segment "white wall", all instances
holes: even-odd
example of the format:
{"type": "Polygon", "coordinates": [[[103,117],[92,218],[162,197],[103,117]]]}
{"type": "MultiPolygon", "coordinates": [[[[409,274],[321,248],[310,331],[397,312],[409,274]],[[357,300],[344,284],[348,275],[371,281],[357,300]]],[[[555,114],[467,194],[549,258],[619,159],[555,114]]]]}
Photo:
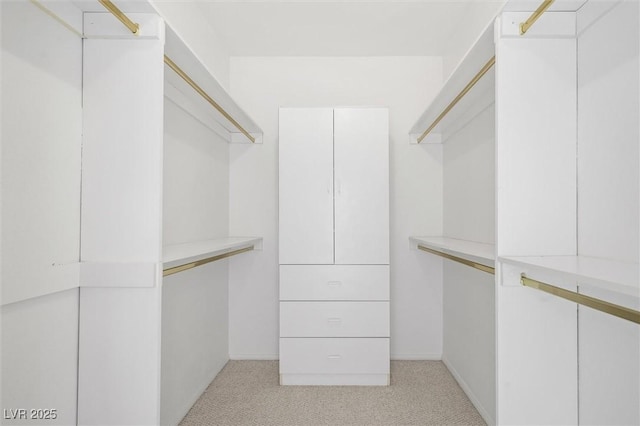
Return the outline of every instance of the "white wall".
{"type": "MultiPolygon", "coordinates": [[[[2,120],[2,272],[1,345],[2,409],[57,409],[55,420],[23,420],[19,424],[76,424],[78,345],[78,285],[80,185],[82,40],[27,1],[1,2],[2,20],[1,84],[2,120]]],[[[3,419],[3,425],[15,422],[3,419]]]]}
{"type": "Polygon", "coordinates": [[[291,57],[233,57],[231,61],[231,92],[234,97],[264,130],[264,145],[235,145],[231,147],[230,184],[230,234],[235,235],[259,235],[264,237],[264,251],[257,256],[232,258],[230,262],[230,358],[276,358],[278,353],[278,238],[277,196],[278,178],[278,107],[283,106],[377,105],[390,107],[391,233],[391,355],[396,358],[440,358],[442,350],[442,296],[440,259],[427,259],[417,252],[409,251],[408,235],[439,235],[442,231],[442,146],[408,144],[408,130],[442,84],[441,59],[432,57],[377,57],[373,58],[291,57]]]}
{"type": "MultiPolygon", "coordinates": [[[[224,260],[163,278],[162,293],[161,425],[170,425],[178,423],[228,360],[228,261],[224,260]]],[[[228,235],[229,197],[229,144],[191,115],[165,98],[164,156],[163,245],[168,245],[224,237],[228,235]]]]}

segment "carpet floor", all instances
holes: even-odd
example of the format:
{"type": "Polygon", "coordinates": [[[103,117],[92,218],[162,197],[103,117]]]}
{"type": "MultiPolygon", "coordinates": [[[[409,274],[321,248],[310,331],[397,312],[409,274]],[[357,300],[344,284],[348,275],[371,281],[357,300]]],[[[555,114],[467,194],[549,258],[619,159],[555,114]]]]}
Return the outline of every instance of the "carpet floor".
{"type": "Polygon", "coordinates": [[[391,387],[325,386],[279,386],[278,361],[230,361],[218,375],[180,423],[181,426],[224,425],[294,426],[347,425],[385,426],[418,425],[485,425],[484,421],[442,362],[436,361],[391,361],[391,387]]]}

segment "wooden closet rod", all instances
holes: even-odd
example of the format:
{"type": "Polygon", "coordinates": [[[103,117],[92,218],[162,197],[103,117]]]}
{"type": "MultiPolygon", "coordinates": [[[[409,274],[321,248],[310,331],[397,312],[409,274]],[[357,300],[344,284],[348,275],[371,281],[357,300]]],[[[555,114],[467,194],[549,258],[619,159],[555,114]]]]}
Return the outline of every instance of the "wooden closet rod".
{"type": "Polygon", "coordinates": [[[493,56],[472,79],[434,121],[418,138],[417,141],[418,144],[422,142],[422,141],[437,125],[453,108],[471,89],[489,70],[495,63],[495,56],[493,56]]]}
{"type": "Polygon", "coordinates": [[[530,28],[548,8],[553,4],[555,0],[544,0],[542,4],[538,7],[528,19],[520,24],[520,35],[524,35],[530,28]]]}
{"type": "Polygon", "coordinates": [[[177,266],[169,268],[163,270],[163,276],[167,276],[203,265],[209,263],[226,258],[249,251],[254,250],[254,246],[250,246],[243,248],[239,249],[218,255],[200,260],[177,266]]]}
{"type": "Polygon", "coordinates": [[[635,310],[611,303],[582,294],[563,289],[552,285],[528,278],[523,273],[521,276],[521,285],[537,289],[567,300],[574,302],[617,317],[622,318],[635,323],[640,324],[640,312],[635,310]]]}
{"type": "MultiPolygon", "coordinates": [[[[188,84],[211,105],[219,112],[243,134],[253,143],[255,143],[255,138],[247,131],[225,110],[212,98],[174,62],[166,55],[164,55],[164,63],[166,64],[188,84]]],[[[130,20],[122,11],[109,0],[99,0],[100,3],[127,27],[132,33],[137,35],[139,31],[139,25],[130,20]]]]}
{"type": "Polygon", "coordinates": [[[491,274],[495,274],[495,268],[491,267],[462,258],[432,249],[426,247],[421,245],[416,246],[418,249],[447,259],[452,260],[465,265],[482,271],[491,274]]]}

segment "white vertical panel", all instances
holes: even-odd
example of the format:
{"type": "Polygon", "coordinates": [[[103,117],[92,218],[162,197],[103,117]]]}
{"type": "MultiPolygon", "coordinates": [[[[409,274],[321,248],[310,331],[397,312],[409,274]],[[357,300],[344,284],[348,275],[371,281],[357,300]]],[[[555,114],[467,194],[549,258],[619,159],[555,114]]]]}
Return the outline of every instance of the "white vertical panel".
{"type": "Polygon", "coordinates": [[[78,289],[73,289],[7,305],[0,308],[2,328],[1,356],[2,396],[0,407],[7,410],[21,408],[25,409],[38,408],[56,410],[56,419],[46,420],[17,421],[13,422],[3,419],[2,424],[36,424],[67,425],[76,424],[77,393],[78,339],[78,289]]]}
{"type": "MultiPolygon", "coordinates": [[[[578,40],[578,250],[581,255],[602,257],[637,263],[639,254],[639,142],[640,137],[639,44],[640,8],[637,1],[620,1],[615,4],[597,4],[578,12],[578,25],[585,28],[578,40]]],[[[579,311],[579,351],[580,421],[584,424],[640,424],[640,325],[580,306],[579,311]]],[[[588,294],[597,297],[592,289],[588,294]]],[[[612,295],[607,293],[606,298],[611,300],[612,295]]]]}
{"type": "Polygon", "coordinates": [[[2,77],[1,81],[2,123],[1,129],[2,149],[1,177],[2,189],[2,303],[10,303],[78,286],[78,271],[80,232],[80,163],[82,128],[82,40],[28,1],[14,2],[2,2],[2,77]]]}
{"type": "Polygon", "coordinates": [[[165,277],[163,283],[162,306],[162,347],[161,410],[160,425],[177,425],[228,360],[228,261],[220,261],[165,277]]]}
{"type": "Polygon", "coordinates": [[[497,255],[576,255],[576,39],[503,39],[497,42],[496,80],[497,160],[496,178],[497,186],[497,255]]]}
{"type": "Polygon", "coordinates": [[[579,378],[580,418],[581,424],[592,425],[640,425],[640,325],[580,305],[579,310],[579,378]]]}
{"type": "MultiPolygon", "coordinates": [[[[640,109],[638,76],[640,72],[639,64],[638,1],[622,1],[610,11],[589,26],[578,38],[578,171],[578,251],[581,255],[602,257],[631,262],[638,262],[640,224],[638,220],[640,192],[638,183],[640,169],[638,160],[640,135],[639,126],[640,109]]],[[[590,18],[578,12],[578,20],[590,18]]]]}
{"type": "MultiPolygon", "coordinates": [[[[160,276],[162,224],[162,204],[164,48],[163,23],[156,15],[148,15],[142,21],[161,34],[158,38],[100,39],[85,39],[83,53],[83,167],[82,194],[82,261],[125,263],[148,262],[156,264],[156,277],[160,276]]],[[[80,294],[78,424],[120,425],[125,424],[147,425],[160,423],[160,363],[161,291],[158,280],[149,275],[148,282],[142,284],[152,288],[82,288],[80,294]]],[[[85,14],[85,26],[90,17],[85,14]]]]}
{"type": "MultiPolygon", "coordinates": [[[[497,310],[497,423],[505,425],[578,425],[578,389],[577,308],[576,304],[546,293],[519,285],[513,282],[498,287],[497,310]]],[[[519,277],[519,269],[502,264],[502,275],[519,277]]]]}
{"type": "Polygon", "coordinates": [[[83,163],[82,188],[82,260],[124,262],[147,261],[158,262],[161,258],[162,159],[163,117],[163,42],[159,40],[121,40],[85,39],[84,43],[83,98],[83,163]]]}
{"type": "Polygon", "coordinates": [[[161,294],[156,288],[80,288],[79,374],[78,381],[78,425],[153,425],[159,423],[160,407],[160,330],[161,294]]]}
{"type": "Polygon", "coordinates": [[[389,133],[388,108],[336,108],[334,114],[335,209],[335,264],[389,264],[389,133]]]}
{"type": "Polygon", "coordinates": [[[280,108],[279,124],[279,264],[333,264],[333,112],[331,108],[280,108]]]}

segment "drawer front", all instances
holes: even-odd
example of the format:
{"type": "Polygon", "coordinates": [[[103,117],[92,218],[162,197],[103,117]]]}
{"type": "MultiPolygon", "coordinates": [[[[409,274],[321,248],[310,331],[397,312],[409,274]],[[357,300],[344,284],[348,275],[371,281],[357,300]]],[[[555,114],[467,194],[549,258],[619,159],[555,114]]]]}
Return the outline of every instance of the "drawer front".
{"type": "Polygon", "coordinates": [[[390,333],[389,318],[389,302],[280,302],[280,337],[389,337],[390,333]]]}
{"type": "Polygon", "coordinates": [[[280,338],[280,374],[390,374],[389,338],[359,338],[355,339],[317,338],[280,338]]]}
{"type": "Polygon", "coordinates": [[[280,300],[389,300],[389,286],[390,278],[389,265],[280,265],[280,300]]]}

